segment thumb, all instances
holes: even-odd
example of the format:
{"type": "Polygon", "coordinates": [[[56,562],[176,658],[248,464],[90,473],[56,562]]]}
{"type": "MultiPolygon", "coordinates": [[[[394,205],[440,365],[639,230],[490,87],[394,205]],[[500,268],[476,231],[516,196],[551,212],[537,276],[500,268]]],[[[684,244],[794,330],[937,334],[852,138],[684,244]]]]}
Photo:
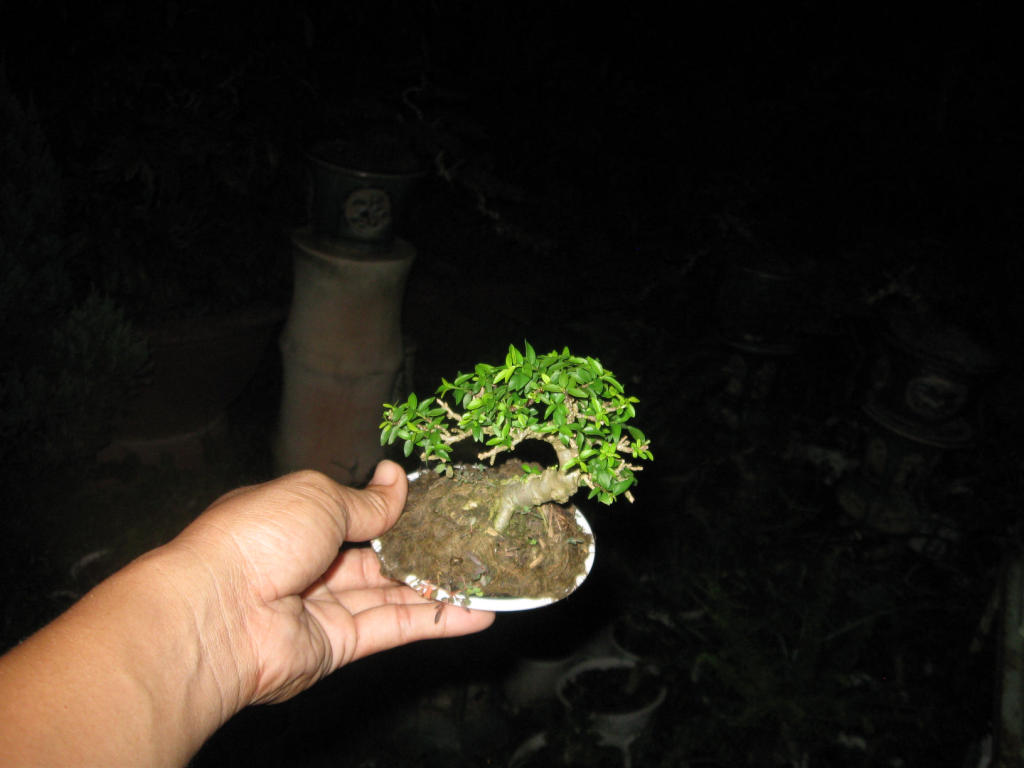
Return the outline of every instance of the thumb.
{"type": "Polygon", "coordinates": [[[386,460],[379,463],[368,485],[362,490],[346,489],[347,527],[346,539],[352,541],[364,541],[382,534],[394,525],[400,515],[406,501],[407,489],[407,479],[404,471],[397,463],[386,460]]]}

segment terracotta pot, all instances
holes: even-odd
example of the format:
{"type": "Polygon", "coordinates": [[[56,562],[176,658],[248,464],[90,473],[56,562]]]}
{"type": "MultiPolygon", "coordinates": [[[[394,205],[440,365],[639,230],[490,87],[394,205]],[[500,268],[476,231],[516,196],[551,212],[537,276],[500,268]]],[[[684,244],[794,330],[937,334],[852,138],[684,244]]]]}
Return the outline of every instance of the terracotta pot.
{"type": "Polygon", "coordinates": [[[406,241],[396,240],[389,251],[369,257],[356,246],[319,239],[307,230],[298,230],[292,237],[295,275],[293,297],[287,322],[280,338],[284,378],[279,426],[275,449],[277,468],[280,473],[305,468],[317,469],[348,485],[365,481],[384,454],[380,444],[381,404],[394,400],[405,360],[400,314],[406,278],[416,250],[406,241]]]}

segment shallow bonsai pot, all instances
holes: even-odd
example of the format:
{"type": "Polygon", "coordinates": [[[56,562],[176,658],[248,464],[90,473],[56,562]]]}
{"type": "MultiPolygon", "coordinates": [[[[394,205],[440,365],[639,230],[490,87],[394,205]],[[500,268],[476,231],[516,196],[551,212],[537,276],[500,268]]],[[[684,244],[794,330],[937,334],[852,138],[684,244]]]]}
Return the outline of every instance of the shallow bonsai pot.
{"type": "MultiPolygon", "coordinates": [[[[425,597],[463,607],[506,612],[536,609],[553,603],[567,596],[584,582],[592,569],[596,553],[596,548],[592,530],[589,523],[577,507],[573,504],[572,509],[577,526],[589,537],[589,545],[582,568],[576,577],[575,583],[565,595],[558,596],[524,597],[514,597],[469,595],[460,591],[452,591],[419,576],[415,574],[407,574],[399,579],[425,597]]],[[[384,547],[380,538],[371,540],[371,546],[383,563],[384,556],[382,554],[384,547]]],[[[420,470],[408,474],[409,483],[414,483],[421,475],[420,470]]]]}

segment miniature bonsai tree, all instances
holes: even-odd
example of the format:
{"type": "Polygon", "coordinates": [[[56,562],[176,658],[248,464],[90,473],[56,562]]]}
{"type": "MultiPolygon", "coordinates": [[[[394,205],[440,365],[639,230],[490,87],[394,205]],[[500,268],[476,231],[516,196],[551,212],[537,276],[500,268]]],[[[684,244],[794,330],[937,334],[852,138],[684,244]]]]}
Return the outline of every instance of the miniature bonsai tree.
{"type": "Polygon", "coordinates": [[[413,393],[404,404],[384,404],[381,445],[402,441],[405,457],[418,450],[424,463],[435,462],[436,471],[452,475],[451,455],[454,444],[470,439],[483,446],[476,458],[493,464],[498,455],[512,451],[525,440],[541,440],[552,446],[557,462],[543,469],[524,463],[522,475],[506,481],[495,508],[489,511],[493,528],[503,532],[515,511],[551,502],[564,503],[583,486],[589,488],[589,497],[609,505],[621,495],[633,502],[630,489],[636,482],[635,473],[641,469],[634,461],[653,459],[645,433],[628,422],[635,417],[636,398],[627,396],[618,380],[594,358],[573,356],[567,348],[539,356],[527,342],[522,352],[511,344],[503,365],[478,364],[473,372],[459,374],[451,383],[444,378],[434,397],[420,401],[413,393]]]}

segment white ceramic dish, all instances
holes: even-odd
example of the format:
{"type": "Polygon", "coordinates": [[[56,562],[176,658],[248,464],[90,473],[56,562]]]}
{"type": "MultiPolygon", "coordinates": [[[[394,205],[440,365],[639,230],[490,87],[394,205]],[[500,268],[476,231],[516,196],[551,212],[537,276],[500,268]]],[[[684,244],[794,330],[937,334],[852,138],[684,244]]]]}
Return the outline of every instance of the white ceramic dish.
{"type": "MultiPolygon", "coordinates": [[[[575,507],[575,517],[579,527],[590,536],[590,548],[584,563],[584,571],[578,575],[575,585],[567,594],[559,598],[551,597],[534,598],[471,596],[460,593],[451,594],[446,590],[414,575],[408,576],[402,581],[425,597],[459,606],[484,610],[505,612],[529,610],[546,606],[566,597],[578,588],[585,580],[592,569],[596,553],[596,543],[589,523],[579,509],[575,507]]],[[[379,556],[381,549],[380,539],[372,539],[371,546],[379,556]]],[[[419,477],[419,472],[412,472],[408,476],[410,482],[419,477]]]]}

